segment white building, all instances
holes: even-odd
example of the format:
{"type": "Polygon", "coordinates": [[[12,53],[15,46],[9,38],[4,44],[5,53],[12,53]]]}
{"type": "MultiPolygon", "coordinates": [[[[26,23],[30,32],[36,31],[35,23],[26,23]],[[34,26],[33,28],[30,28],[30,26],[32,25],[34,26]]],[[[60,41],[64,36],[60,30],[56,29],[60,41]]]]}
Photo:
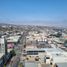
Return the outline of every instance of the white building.
{"type": "Polygon", "coordinates": [[[4,38],[0,38],[0,59],[5,53],[5,43],[4,38]]]}

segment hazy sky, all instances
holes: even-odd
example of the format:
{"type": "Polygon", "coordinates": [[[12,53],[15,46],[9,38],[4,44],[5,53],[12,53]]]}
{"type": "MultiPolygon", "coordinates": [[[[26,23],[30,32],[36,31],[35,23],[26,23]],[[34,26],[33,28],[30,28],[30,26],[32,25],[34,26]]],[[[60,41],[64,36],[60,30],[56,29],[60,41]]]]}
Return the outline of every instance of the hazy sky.
{"type": "Polygon", "coordinates": [[[67,24],[67,0],[0,0],[0,22],[3,23],[1,22],[7,23],[22,24],[31,24],[38,25],[36,24],[41,25],[57,25],[61,26],[59,25],[66,26],[67,24]]]}

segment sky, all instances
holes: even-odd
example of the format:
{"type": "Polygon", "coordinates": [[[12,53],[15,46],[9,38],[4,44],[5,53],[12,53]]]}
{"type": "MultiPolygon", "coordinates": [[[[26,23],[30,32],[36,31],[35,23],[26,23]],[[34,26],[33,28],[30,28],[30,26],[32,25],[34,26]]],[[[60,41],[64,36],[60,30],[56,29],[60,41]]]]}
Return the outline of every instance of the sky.
{"type": "Polygon", "coordinates": [[[62,26],[67,26],[67,0],[0,0],[0,23],[5,23],[20,24],[24,24],[27,25],[25,24],[32,25],[47,25],[62,26]]]}

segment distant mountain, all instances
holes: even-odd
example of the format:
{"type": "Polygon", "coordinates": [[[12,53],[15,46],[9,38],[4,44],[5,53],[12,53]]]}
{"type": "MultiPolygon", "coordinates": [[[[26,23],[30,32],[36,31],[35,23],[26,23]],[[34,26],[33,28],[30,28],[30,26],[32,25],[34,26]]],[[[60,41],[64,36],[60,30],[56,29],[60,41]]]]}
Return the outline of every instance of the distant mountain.
{"type": "Polygon", "coordinates": [[[5,23],[0,23],[0,26],[17,26],[17,25],[5,23]]]}
{"type": "Polygon", "coordinates": [[[40,27],[44,28],[42,27],[47,28],[53,28],[58,29],[62,29],[66,28],[67,30],[67,27],[62,27],[50,26],[44,26],[40,25],[42,26],[38,25],[18,25],[6,23],[0,23],[0,27],[1,26],[11,27],[9,26],[18,27],[24,28],[27,27],[25,28],[30,27],[40,27]]]}

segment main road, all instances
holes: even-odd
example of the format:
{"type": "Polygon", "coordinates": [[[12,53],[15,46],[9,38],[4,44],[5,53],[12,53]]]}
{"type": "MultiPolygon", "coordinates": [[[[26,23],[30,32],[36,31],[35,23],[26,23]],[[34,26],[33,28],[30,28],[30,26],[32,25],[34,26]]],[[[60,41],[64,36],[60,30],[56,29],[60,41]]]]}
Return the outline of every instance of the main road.
{"type": "Polygon", "coordinates": [[[18,67],[20,62],[20,57],[24,47],[25,43],[25,35],[23,34],[20,40],[20,44],[19,42],[17,45],[16,44],[14,49],[16,53],[16,57],[15,55],[11,60],[9,64],[8,63],[6,67],[18,67]]]}

